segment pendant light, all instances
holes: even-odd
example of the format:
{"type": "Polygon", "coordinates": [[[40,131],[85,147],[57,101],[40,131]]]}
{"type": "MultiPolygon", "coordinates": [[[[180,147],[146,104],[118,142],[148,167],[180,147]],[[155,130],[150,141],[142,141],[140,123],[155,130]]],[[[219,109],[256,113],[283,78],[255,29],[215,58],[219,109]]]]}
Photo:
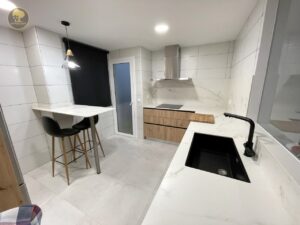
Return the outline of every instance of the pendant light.
{"type": "Polygon", "coordinates": [[[67,49],[64,62],[62,66],[73,70],[78,69],[81,67],[74,61],[74,56],[72,50],[71,51],[70,46],[68,34],[67,27],[71,25],[70,24],[68,21],[61,21],[61,24],[66,27],[65,28],[67,39],[67,49]]]}

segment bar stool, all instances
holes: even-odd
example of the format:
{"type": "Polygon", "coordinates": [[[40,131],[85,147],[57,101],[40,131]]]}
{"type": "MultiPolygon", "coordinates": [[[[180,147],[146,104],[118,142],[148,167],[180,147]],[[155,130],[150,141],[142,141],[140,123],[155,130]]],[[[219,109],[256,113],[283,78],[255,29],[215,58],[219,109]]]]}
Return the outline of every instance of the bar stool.
{"type": "Polygon", "coordinates": [[[88,158],[86,149],[82,143],[80,138],[78,134],[80,133],[80,130],[75,129],[73,128],[61,129],[59,125],[56,121],[51,118],[47,117],[42,117],[42,123],[45,130],[51,137],[52,135],[52,175],[54,178],[55,161],[64,165],[67,178],[67,182],[69,186],[69,177],[68,164],[75,161],[82,156],[85,155],[86,164],[86,168],[91,167],[91,165],[88,158]],[[61,140],[62,154],[58,156],[55,156],[55,137],[60,138],[61,140]],[[72,136],[74,136],[74,144],[76,139],[79,141],[82,150],[78,150],[75,145],[73,147],[71,139],[72,136]],[[68,137],[69,141],[69,142],[72,149],[68,151],[66,151],[65,143],[64,138],[68,137]],[[73,160],[69,162],[67,160],[67,153],[71,152],[72,150],[73,156],[73,160]],[[64,164],[56,160],[62,156],[63,156],[64,164]],[[75,152],[79,152],[83,154],[76,158],[75,152]]]}
{"type": "MultiPolygon", "coordinates": [[[[82,131],[83,131],[84,144],[86,148],[86,142],[88,142],[89,144],[90,150],[92,149],[90,144],[91,141],[88,128],[89,130],[91,127],[91,126],[89,118],[84,118],[83,120],[72,126],[72,128],[82,131]],[[86,140],[86,136],[85,132],[87,132],[88,140],[86,140]]],[[[100,147],[104,157],[105,157],[105,155],[100,139],[97,129],[95,129],[96,136],[98,140],[100,147]]],[[[98,123],[99,119],[98,115],[97,115],[95,117],[94,115],[94,120],[95,126],[98,123]]]]}

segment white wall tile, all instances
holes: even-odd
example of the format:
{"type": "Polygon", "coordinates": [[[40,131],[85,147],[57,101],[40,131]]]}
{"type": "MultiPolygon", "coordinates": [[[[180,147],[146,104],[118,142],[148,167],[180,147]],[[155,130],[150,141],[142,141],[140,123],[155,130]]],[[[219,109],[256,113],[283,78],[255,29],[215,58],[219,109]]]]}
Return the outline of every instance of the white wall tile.
{"type": "Polygon", "coordinates": [[[16,85],[32,85],[32,80],[30,71],[28,67],[24,67],[8,66],[0,66],[0,86],[6,86],[11,85],[9,86],[16,85]]]}
{"type": "Polygon", "coordinates": [[[184,70],[181,70],[180,73],[180,77],[188,77],[193,79],[194,78],[197,76],[198,70],[196,69],[188,69],[184,70]]]}
{"type": "Polygon", "coordinates": [[[36,94],[37,102],[43,104],[50,104],[50,100],[48,92],[47,86],[40,85],[42,86],[34,86],[34,89],[36,94]]]}
{"type": "Polygon", "coordinates": [[[118,50],[113,50],[115,51],[110,51],[108,55],[108,59],[115,59],[120,57],[120,51],[118,50]]]}
{"type": "Polygon", "coordinates": [[[31,70],[33,81],[35,85],[64,85],[69,84],[71,83],[65,68],[50,66],[39,66],[35,67],[32,67],[31,70]]]}
{"type": "Polygon", "coordinates": [[[151,59],[147,58],[141,58],[141,70],[144,71],[151,71],[152,69],[151,59]]]}
{"type": "Polygon", "coordinates": [[[123,58],[124,56],[124,58],[127,57],[133,57],[131,56],[138,57],[138,59],[141,55],[141,51],[140,48],[136,47],[132,48],[122,49],[119,53],[119,57],[123,58]]]}
{"type": "Polygon", "coordinates": [[[22,38],[22,33],[8,28],[0,27],[0,43],[3,44],[14,46],[24,47],[23,36],[22,38]]]}
{"type": "Polygon", "coordinates": [[[228,111],[242,115],[246,115],[247,113],[249,99],[253,77],[255,74],[257,62],[257,56],[259,51],[262,31],[262,26],[264,19],[262,15],[255,10],[248,19],[235,44],[233,57],[232,61],[231,76],[228,104],[228,111]]]}
{"type": "MultiPolygon", "coordinates": [[[[228,78],[230,78],[230,71],[233,48],[233,42],[225,42],[206,45],[187,47],[181,48],[181,67],[180,76],[193,78],[190,82],[165,82],[155,83],[155,85],[145,85],[148,87],[144,91],[144,96],[150,96],[154,99],[151,101],[157,103],[170,102],[183,104],[202,105],[216,105],[225,107],[228,99],[228,91],[229,87],[228,82],[228,78]]],[[[163,77],[164,71],[164,52],[162,50],[152,52],[152,78],[158,78],[163,77]]]]}
{"type": "Polygon", "coordinates": [[[37,168],[46,163],[50,161],[50,157],[49,153],[48,148],[44,148],[46,149],[39,149],[41,150],[37,153],[32,154],[27,156],[23,158],[19,161],[21,170],[23,174],[25,174],[30,171],[37,168]]]}
{"type": "Polygon", "coordinates": [[[36,29],[38,41],[39,45],[45,45],[51,47],[57,48],[61,48],[62,50],[62,38],[59,34],[46,30],[42,28],[37,27],[36,29]]]}
{"type": "Polygon", "coordinates": [[[156,50],[158,51],[153,51],[152,54],[152,60],[155,59],[161,61],[159,60],[164,60],[164,50],[156,50]]]}
{"type": "Polygon", "coordinates": [[[35,120],[31,121],[28,121],[16,124],[14,124],[8,125],[8,127],[12,141],[15,143],[18,141],[21,141],[29,138],[32,137],[43,134],[44,132],[44,131],[39,120],[35,120]]]}
{"type": "Polygon", "coordinates": [[[69,73],[67,72],[65,68],[59,67],[54,67],[44,66],[44,68],[45,78],[48,85],[60,85],[71,84],[70,77],[69,73]]]}
{"type": "Polygon", "coordinates": [[[22,47],[18,47],[10,45],[0,44],[0,65],[4,65],[21,66],[28,66],[28,64],[25,49],[22,47]]]}
{"type": "Polygon", "coordinates": [[[182,57],[180,63],[181,65],[180,66],[181,70],[196,70],[198,67],[198,57],[182,57]]]}
{"type": "Polygon", "coordinates": [[[227,67],[228,59],[228,54],[223,54],[219,55],[211,55],[199,56],[198,63],[198,69],[214,69],[225,68],[227,67]]]}
{"type": "Polygon", "coordinates": [[[0,102],[2,106],[4,106],[28,103],[32,103],[37,101],[36,98],[35,91],[34,93],[34,88],[31,86],[6,86],[4,87],[0,87],[0,102]]]}
{"type": "MultiPolygon", "coordinates": [[[[0,103],[3,109],[5,120],[8,125],[11,137],[16,150],[19,163],[23,173],[27,172],[32,169],[49,161],[49,157],[48,148],[45,140],[35,138],[34,135],[38,135],[39,138],[44,131],[41,128],[38,123],[39,114],[35,114],[31,108],[32,103],[37,101],[30,70],[28,67],[28,58],[24,46],[22,33],[8,29],[0,28],[1,35],[0,39],[0,43],[5,42],[5,45],[0,44],[0,72],[0,103]]],[[[34,29],[30,29],[30,32],[26,31],[24,35],[24,40],[26,40],[26,46],[32,46],[36,41],[34,29]]],[[[37,57],[30,52],[29,53],[32,64],[38,64],[36,58],[40,59],[38,49],[35,53],[39,56],[37,57]]]]}
{"type": "Polygon", "coordinates": [[[38,66],[42,65],[41,56],[40,50],[38,45],[35,45],[31,46],[27,48],[26,49],[27,56],[28,58],[28,62],[30,67],[37,66],[38,66]]]}
{"type": "Polygon", "coordinates": [[[3,110],[6,122],[9,125],[13,124],[18,123],[24,122],[37,119],[39,116],[39,114],[34,112],[32,109],[32,104],[23,104],[21,105],[14,105],[3,107],[3,110]]]}
{"type": "Polygon", "coordinates": [[[40,48],[42,65],[47,66],[54,66],[61,67],[64,61],[64,55],[63,50],[59,48],[55,48],[41,45],[38,47],[40,48]]]}
{"type": "Polygon", "coordinates": [[[197,77],[200,78],[213,78],[226,79],[228,70],[227,68],[222,68],[220,69],[202,69],[197,71],[197,77]]]}
{"type": "Polygon", "coordinates": [[[197,46],[195,47],[185,47],[181,48],[181,57],[198,57],[198,52],[199,48],[197,46]]]}
{"type": "Polygon", "coordinates": [[[71,101],[71,99],[69,87],[68,85],[61,85],[57,86],[49,86],[47,87],[49,96],[50,103],[67,103],[71,101]]]}
{"type": "Polygon", "coordinates": [[[45,79],[44,75],[43,66],[35,66],[30,68],[32,79],[34,85],[45,85],[45,79]]]}
{"type": "Polygon", "coordinates": [[[37,45],[38,44],[37,39],[36,29],[37,28],[33,27],[29,29],[28,29],[23,32],[24,43],[25,47],[30,47],[34,45],[37,45]]]}
{"type": "Polygon", "coordinates": [[[148,50],[144,48],[139,49],[141,50],[141,58],[145,58],[151,60],[151,51],[148,50]]]}
{"type": "Polygon", "coordinates": [[[164,72],[165,70],[165,66],[164,59],[159,59],[153,58],[152,63],[152,71],[155,72],[164,72]]]}
{"type": "Polygon", "coordinates": [[[199,46],[199,47],[198,51],[200,56],[206,55],[210,55],[225,54],[230,52],[231,42],[226,42],[222,43],[219,43],[204,45],[199,46]]]}
{"type": "Polygon", "coordinates": [[[14,143],[14,148],[18,159],[21,161],[21,159],[27,156],[35,153],[39,153],[41,150],[42,149],[47,149],[48,145],[47,144],[46,138],[44,134],[43,134],[36,136],[19,141],[14,143]]]}

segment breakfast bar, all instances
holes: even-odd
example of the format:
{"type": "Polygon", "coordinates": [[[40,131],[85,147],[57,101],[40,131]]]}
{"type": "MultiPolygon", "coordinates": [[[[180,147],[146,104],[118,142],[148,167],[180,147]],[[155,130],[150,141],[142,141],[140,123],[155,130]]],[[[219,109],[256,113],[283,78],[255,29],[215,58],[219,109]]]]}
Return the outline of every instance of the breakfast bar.
{"type": "Polygon", "coordinates": [[[94,116],[99,115],[103,113],[108,112],[113,110],[113,107],[100,107],[96,106],[78,105],[73,104],[59,105],[49,105],[33,104],[31,109],[42,112],[47,112],[65,115],[79,117],[89,118],[91,126],[92,134],[93,146],[94,150],[95,162],[97,174],[101,173],[100,165],[98,151],[98,147],[96,139],[96,134],[95,129],[96,131],[94,120],[94,116]]]}

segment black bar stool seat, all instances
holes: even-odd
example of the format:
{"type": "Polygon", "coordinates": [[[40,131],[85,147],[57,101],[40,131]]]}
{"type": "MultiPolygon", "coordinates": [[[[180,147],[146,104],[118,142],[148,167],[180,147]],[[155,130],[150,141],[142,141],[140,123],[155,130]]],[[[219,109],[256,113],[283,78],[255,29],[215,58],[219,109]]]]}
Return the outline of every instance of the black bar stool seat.
{"type": "MultiPolygon", "coordinates": [[[[91,128],[91,126],[89,118],[84,118],[83,120],[72,126],[72,128],[80,130],[83,130],[91,128]]],[[[98,116],[94,116],[94,122],[96,126],[97,122],[98,124],[99,118],[98,116]]]]}
{"type": "Polygon", "coordinates": [[[54,177],[55,162],[62,163],[56,160],[62,156],[63,156],[64,161],[63,165],[65,166],[65,170],[67,178],[68,186],[69,184],[69,177],[68,164],[75,161],[79,158],[84,155],[85,156],[86,166],[87,170],[89,165],[91,167],[87,154],[87,151],[81,140],[79,136],[80,130],[73,128],[69,128],[61,129],[59,125],[56,121],[49,117],[42,117],[42,123],[46,133],[52,136],[52,176],[54,177]],[[62,155],[56,156],[55,156],[55,137],[61,139],[62,155]],[[66,136],[69,140],[69,142],[72,149],[68,151],[66,151],[66,149],[64,139],[66,136]],[[72,150],[73,154],[73,161],[69,162],[67,160],[67,153],[71,152],[72,150]],[[81,147],[81,151],[76,148],[76,138],[79,142],[81,147]],[[76,154],[75,153],[76,151],[81,153],[81,155],[80,156],[76,158],[76,154]],[[74,144],[72,144],[71,137],[72,136],[74,136],[74,144]]]}
{"type": "MultiPolygon", "coordinates": [[[[90,138],[88,129],[92,128],[91,127],[90,120],[89,118],[85,118],[71,127],[74,129],[78,129],[77,130],[83,131],[84,143],[86,146],[86,140],[85,131],[87,131],[88,138],[87,142],[89,143],[91,150],[91,146],[90,144],[91,140],[90,138]]],[[[104,158],[105,156],[105,155],[100,139],[97,129],[96,130],[96,134],[98,141],[99,144],[102,151],[104,158]]],[[[99,119],[98,115],[97,115],[95,117],[94,115],[94,120],[95,126],[98,123],[99,119]]]]}
{"type": "Polygon", "coordinates": [[[61,129],[61,132],[54,137],[63,137],[72,136],[77,134],[80,133],[80,130],[71,128],[64,128],[66,129],[61,129]]]}

